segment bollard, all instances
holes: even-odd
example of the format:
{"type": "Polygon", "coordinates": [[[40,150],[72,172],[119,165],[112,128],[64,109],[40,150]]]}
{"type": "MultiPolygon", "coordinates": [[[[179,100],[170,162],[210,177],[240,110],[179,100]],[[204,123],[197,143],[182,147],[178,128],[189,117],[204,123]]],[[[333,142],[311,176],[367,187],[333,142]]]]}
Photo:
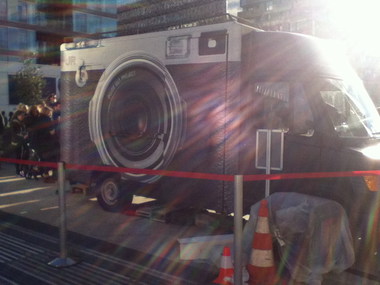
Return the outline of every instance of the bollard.
{"type": "Polygon", "coordinates": [[[234,285],[242,285],[242,231],[243,223],[242,225],[243,201],[243,175],[235,175],[234,180],[234,239],[234,269],[235,267],[234,276],[234,285]]]}
{"type": "Polygon", "coordinates": [[[59,235],[60,241],[60,256],[48,263],[48,265],[59,268],[66,267],[76,264],[74,260],[68,257],[67,256],[66,238],[67,234],[66,223],[66,209],[65,192],[64,188],[65,180],[65,171],[64,162],[58,162],[58,189],[60,217],[60,237],[59,235]]]}

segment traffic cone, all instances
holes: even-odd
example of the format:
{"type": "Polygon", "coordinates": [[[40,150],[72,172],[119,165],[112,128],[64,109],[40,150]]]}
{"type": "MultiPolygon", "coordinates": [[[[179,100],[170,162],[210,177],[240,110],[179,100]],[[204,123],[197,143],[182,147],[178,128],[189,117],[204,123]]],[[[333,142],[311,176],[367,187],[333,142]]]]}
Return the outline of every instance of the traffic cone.
{"type": "Polygon", "coordinates": [[[219,276],[212,282],[216,284],[227,285],[232,285],[233,283],[234,273],[234,269],[232,263],[231,256],[231,252],[229,247],[225,246],[223,250],[223,254],[221,259],[221,263],[219,275],[219,276]]]}
{"type": "Polygon", "coordinates": [[[278,278],[276,276],[276,269],[274,264],[274,260],[272,240],[272,236],[269,229],[269,212],[267,204],[268,204],[267,200],[262,200],[260,206],[257,223],[252,244],[252,250],[249,263],[247,266],[247,269],[249,273],[249,277],[248,284],[251,285],[270,285],[278,283],[278,278]]]}

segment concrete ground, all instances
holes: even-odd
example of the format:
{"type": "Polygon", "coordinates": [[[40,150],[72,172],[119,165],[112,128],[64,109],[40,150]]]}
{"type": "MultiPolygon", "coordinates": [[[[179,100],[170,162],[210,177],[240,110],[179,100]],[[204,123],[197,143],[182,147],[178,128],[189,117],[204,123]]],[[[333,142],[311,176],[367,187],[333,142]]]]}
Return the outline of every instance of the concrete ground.
{"type": "MultiPolygon", "coordinates": [[[[197,227],[168,224],[136,216],[132,216],[122,213],[110,213],[101,209],[95,198],[90,198],[78,192],[72,194],[70,186],[66,184],[66,220],[67,230],[105,241],[170,259],[178,259],[178,239],[183,238],[206,235],[210,234],[210,229],[197,227]]],[[[37,180],[29,180],[15,176],[12,166],[3,164],[0,174],[1,195],[0,210],[8,213],[17,215],[58,227],[60,226],[60,214],[58,205],[57,184],[45,184],[42,179],[37,180]]],[[[140,197],[135,197],[134,203],[143,203],[148,201],[140,197]]]]}
{"type": "MultiPolygon", "coordinates": [[[[128,215],[124,213],[110,213],[102,210],[95,199],[86,196],[79,192],[73,193],[70,187],[66,184],[66,223],[68,231],[99,240],[122,247],[129,248],[156,257],[158,261],[161,258],[178,262],[191,262],[189,261],[181,261],[179,239],[215,234],[215,228],[207,226],[178,225],[159,222],[146,218],[128,215]]],[[[3,164],[0,173],[0,211],[10,214],[19,216],[56,227],[61,226],[60,211],[58,205],[57,184],[47,184],[41,180],[28,180],[16,176],[13,165],[3,164]]],[[[322,284],[327,285],[334,284],[365,284],[372,285],[380,283],[371,279],[348,272],[337,274],[329,274],[325,276],[322,284]]],[[[134,203],[146,203],[144,199],[140,197],[135,197],[134,203]]],[[[214,258],[220,256],[221,252],[209,252],[214,258]]],[[[292,281],[288,284],[299,284],[292,281]]]]}

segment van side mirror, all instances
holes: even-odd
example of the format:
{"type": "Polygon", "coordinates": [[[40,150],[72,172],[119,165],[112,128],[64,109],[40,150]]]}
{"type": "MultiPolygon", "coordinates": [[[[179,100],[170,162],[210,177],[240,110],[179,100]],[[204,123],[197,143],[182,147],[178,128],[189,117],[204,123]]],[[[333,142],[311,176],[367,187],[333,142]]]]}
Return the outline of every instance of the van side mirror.
{"type": "Polygon", "coordinates": [[[291,131],[291,133],[296,134],[301,136],[312,137],[314,134],[314,125],[312,121],[310,120],[306,120],[305,122],[297,123],[294,124],[294,127],[291,131]]]}

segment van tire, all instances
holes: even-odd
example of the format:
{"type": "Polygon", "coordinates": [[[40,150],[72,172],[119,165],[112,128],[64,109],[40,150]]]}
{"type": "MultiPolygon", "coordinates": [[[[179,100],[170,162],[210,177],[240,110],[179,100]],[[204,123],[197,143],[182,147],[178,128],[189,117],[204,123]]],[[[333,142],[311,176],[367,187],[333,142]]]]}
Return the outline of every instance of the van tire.
{"type": "Polygon", "coordinates": [[[98,180],[96,184],[96,188],[97,198],[98,203],[105,211],[112,212],[119,212],[126,208],[126,207],[132,203],[133,198],[133,194],[129,191],[124,183],[123,183],[118,175],[102,175],[98,180]]]}

